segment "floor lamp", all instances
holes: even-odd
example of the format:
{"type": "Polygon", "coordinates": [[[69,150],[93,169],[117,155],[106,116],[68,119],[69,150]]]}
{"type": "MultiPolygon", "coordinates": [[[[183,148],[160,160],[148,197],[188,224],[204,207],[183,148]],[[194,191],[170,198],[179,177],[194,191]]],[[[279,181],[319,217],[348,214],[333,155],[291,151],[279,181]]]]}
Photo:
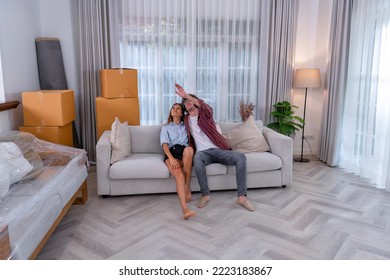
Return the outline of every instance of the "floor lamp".
{"type": "Polygon", "coordinates": [[[294,161],[301,162],[309,162],[310,160],[306,158],[303,158],[303,147],[305,136],[304,132],[305,126],[306,105],[307,97],[307,88],[316,88],[321,87],[321,83],[320,74],[319,68],[306,68],[304,69],[296,69],[293,82],[293,88],[305,88],[304,109],[303,118],[304,122],[302,130],[301,149],[301,153],[300,157],[294,158],[294,161]]]}

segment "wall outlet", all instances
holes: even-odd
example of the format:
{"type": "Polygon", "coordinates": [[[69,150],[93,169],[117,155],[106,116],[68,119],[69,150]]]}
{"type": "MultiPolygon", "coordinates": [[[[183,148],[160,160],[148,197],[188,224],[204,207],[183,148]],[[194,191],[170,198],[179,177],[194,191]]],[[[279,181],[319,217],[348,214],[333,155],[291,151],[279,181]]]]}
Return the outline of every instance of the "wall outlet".
{"type": "Polygon", "coordinates": [[[305,138],[308,140],[314,140],[315,138],[315,136],[313,135],[305,135],[305,138]]]}

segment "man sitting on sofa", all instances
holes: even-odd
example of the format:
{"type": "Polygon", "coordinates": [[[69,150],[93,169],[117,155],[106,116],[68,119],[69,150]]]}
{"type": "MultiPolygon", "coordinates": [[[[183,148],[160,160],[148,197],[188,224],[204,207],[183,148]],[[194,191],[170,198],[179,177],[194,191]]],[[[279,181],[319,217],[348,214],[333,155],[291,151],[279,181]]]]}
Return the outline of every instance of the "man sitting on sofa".
{"type": "Polygon", "coordinates": [[[184,121],[188,134],[189,143],[196,152],[194,158],[194,167],[200,187],[202,196],[197,203],[197,208],[203,208],[208,202],[210,198],[210,193],[207,180],[206,171],[206,166],[213,163],[218,163],[226,165],[234,165],[236,169],[237,195],[237,203],[250,211],[255,211],[254,207],[246,198],[247,193],[246,178],[246,156],[240,152],[231,150],[229,145],[224,137],[217,131],[213,117],[213,109],[201,99],[192,94],[187,94],[181,85],[175,84],[176,92],[182,99],[182,103],[185,107],[188,113],[184,116],[184,121]]]}

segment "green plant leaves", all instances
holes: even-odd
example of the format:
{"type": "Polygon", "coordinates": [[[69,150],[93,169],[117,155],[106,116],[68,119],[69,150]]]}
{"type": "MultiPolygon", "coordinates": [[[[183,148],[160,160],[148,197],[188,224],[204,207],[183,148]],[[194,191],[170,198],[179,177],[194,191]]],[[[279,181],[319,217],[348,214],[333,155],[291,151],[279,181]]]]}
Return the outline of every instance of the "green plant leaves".
{"type": "Polygon", "coordinates": [[[303,128],[304,122],[302,118],[294,115],[295,111],[293,111],[293,107],[295,109],[299,107],[291,104],[287,101],[283,101],[277,103],[273,105],[274,111],[270,114],[275,118],[275,122],[270,123],[266,126],[282,134],[289,136],[293,134],[296,131],[303,128]]]}

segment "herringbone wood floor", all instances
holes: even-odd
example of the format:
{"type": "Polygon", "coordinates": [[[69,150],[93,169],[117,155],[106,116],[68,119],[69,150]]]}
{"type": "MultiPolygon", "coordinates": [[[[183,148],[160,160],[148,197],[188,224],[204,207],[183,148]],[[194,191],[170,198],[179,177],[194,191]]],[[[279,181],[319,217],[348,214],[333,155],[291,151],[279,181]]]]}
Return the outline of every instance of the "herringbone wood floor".
{"type": "Polygon", "coordinates": [[[102,199],[96,195],[96,178],[95,169],[91,168],[88,180],[89,188],[89,200],[85,206],[73,206],[38,256],[38,259],[162,259],[277,259],[320,260],[339,259],[390,259],[390,193],[371,187],[368,182],[336,168],[331,168],[317,160],[309,163],[294,163],[293,185],[283,188],[251,189],[247,195],[257,209],[254,213],[235,205],[235,191],[212,192],[209,204],[204,209],[196,209],[195,202],[200,193],[194,193],[190,207],[197,211],[197,216],[187,221],[182,220],[178,200],[176,194],[125,196],[102,199]]]}

